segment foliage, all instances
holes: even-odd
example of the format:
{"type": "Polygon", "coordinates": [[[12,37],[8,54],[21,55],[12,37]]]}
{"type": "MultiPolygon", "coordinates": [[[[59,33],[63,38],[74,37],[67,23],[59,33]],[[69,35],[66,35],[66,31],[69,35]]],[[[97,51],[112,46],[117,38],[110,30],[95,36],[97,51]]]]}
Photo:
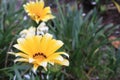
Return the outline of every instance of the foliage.
{"type": "MultiPolygon", "coordinates": [[[[12,50],[13,50],[12,45],[14,43],[16,43],[16,38],[17,38],[20,31],[21,30],[25,28],[30,27],[31,24],[32,26],[32,21],[27,18],[27,20],[24,18],[26,18],[26,14],[25,14],[22,6],[25,1],[13,0],[4,0],[0,1],[0,53],[0,79],[3,80],[14,80],[12,79],[18,80],[89,80],[93,79],[108,80],[115,77],[120,74],[116,71],[119,70],[119,49],[117,52],[109,43],[111,42],[108,40],[108,36],[112,33],[114,29],[118,27],[119,26],[115,26],[112,24],[103,25],[102,23],[102,19],[98,14],[98,10],[94,9],[84,16],[83,15],[83,9],[78,9],[76,3],[73,3],[73,5],[68,4],[64,4],[60,5],[58,1],[56,0],[57,7],[57,11],[53,14],[57,17],[52,21],[46,22],[50,29],[49,32],[53,34],[56,39],[61,39],[64,43],[64,47],[61,49],[65,51],[70,54],[69,62],[70,60],[70,65],[69,67],[65,67],[56,65],[54,67],[50,65],[48,66],[48,70],[47,72],[43,70],[35,75],[31,70],[32,65],[25,63],[17,63],[15,64],[13,63],[14,57],[6,53],[12,50]],[[25,76],[29,76],[30,79],[29,79],[25,76]],[[18,6],[20,2],[20,6],[18,8],[17,4],[18,6]],[[107,29],[112,28],[111,31],[107,29]]],[[[41,70],[41,67],[38,69],[41,70]]],[[[95,0],[98,1],[100,0],[95,0]]]]}
{"type": "MultiPolygon", "coordinates": [[[[70,65],[67,69],[67,79],[76,79],[88,80],[94,78],[106,79],[110,79],[110,75],[111,77],[114,73],[115,62],[116,62],[115,58],[115,54],[114,49],[111,48],[110,45],[108,45],[109,42],[107,38],[111,32],[110,29],[105,35],[106,30],[114,25],[111,24],[107,25],[103,25],[102,22],[102,18],[99,18],[99,14],[98,16],[97,13],[96,9],[95,9],[88,13],[85,17],[81,15],[83,14],[82,8],[81,10],[76,10],[78,9],[74,6],[75,7],[73,11],[69,5],[65,11],[64,8],[64,4],[63,7],[58,6],[58,11],[59,11],[55,20],[53,21],[54,27],[50,27],[53,29],[51,29],[55,36],[63,41],[64,41],[65,45],[64,47],[66,51],[70,54],[70,65]]],[[[58,4],[59,6],[59,3],[58,4]]]]}
{"type": "Polygon", "coordinates": [[[116,7],[119,13],[120,13],[120,6],[116,1],[112,0],[116,7]]]}
{"type": "MultiPolygon", "coordinates": [[[[0,65],[0,78],[3,78],[7,76],[13,77],[13,72],[12,74],[13,70],[12,67],[9,67],[14,63],[10,61],[13,61],[13,57],[8,57],[10,56],[6,53],[9,52],[11,50],[12,46],[13,42],[14,43],[17,36],[16,34],[23,28],[23,26],[24,24],[27,28],[27,22],[23,19],[24,17],[24,12],[21,4],[19,7],[16,5],[20,5],[18,3],[18,1],[12,0],[9,1],[5,0],[3,1],[1,1],[0,4],[0,15],[1,13],[0,18],[0,61],[1,59],[0,63],[1,67],[0,65]]],[[[23,4],[23,2],[20,3],[23,4]]]]}

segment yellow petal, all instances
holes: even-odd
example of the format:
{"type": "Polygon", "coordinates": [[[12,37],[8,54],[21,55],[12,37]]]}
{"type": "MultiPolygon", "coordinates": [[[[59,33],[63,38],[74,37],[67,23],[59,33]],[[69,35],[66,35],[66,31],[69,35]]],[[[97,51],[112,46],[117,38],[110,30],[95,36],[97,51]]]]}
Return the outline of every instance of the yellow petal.
{"type": "Polygon", "coordinates": [[[37,2],[30,1],[30,2],[25,5],[23,5],[24,8],[26,12],[30,13],[31,14],[39,14],[42,10],[44,7],[44,2],[43,1],[37,2]]]}
{"type": "Polygon", "coordinates": [[[46,59],[51,60],[56,60],[63,61],[64,60],[62,56],[58,54],[53,54],[51,55],[46,59]]]}
{"type": "Polygon", "coordinates": [[[35,19],[36,23],[39,24],[40,18],[36,18],[38,19],[35,19]]]}
{"type": "Polygon", "coordinates": [[[63,43],[62,41],[53,39],[52,40],[48,42],[50,43],[46,46],[48,46],[46,53],[47,57],[48,56],[56,51],[61,47],[62,47],[63,43]]]}
{"type": "Polygon", "coordinates": [[[66,59],[62,60],[64,61],[55,60],[52,62],[62,65],[69,66],[69,61],[66,59]]]}
{"type": "Polygon", "coordinates": [[[15,53],[13,52],[9,52],[7,53],[15,56],[15,53]]]}
{"type": "Polygon", "coordinates": [[[42,16],[41,20],[45,22],[46,22],[50,19],[54,19],[56,17],[50,14],[45,15],[47,16],[42,16]]]}
{"type": "Polygon", "coordinates": [[[62,54],[68,57],[69,59],[69,55],[67,53],[63,52],[57,52],[53,54],[61,55],[62,54]]]}
{"type": "Polygon", "coordinates": [[[51,13],[50,7],[45,7],[43,10],[44,13],[41,14],[41,16],[46,16],[46,15],[51,13]]]}
{"type": "Polygon", "coordinates": [[[26,59],[30,56],[21,52],[16,53],[12,52],[8,52],[8,54],[11,54],[17,57],[20,56],[18,57],[26,58],[26,59]]]}
{"type": "MultiPolygon", "coordinates": [[[[39,6],[38,9],[40,9],[40,8],[42,9],[38,11],[41,12],[41,11],[44,7],[44,1],[43,0],[39,0],[41,1],[37,3],[39,3],[38,6],[39,6]]],[[[36,10],[37,10],[37,9],[36,8],[36,10]]]]}
{"type": "MultiPolygon", "coordinates": [[[[34,36],[34,38],[32,40],[33,43],[32,46],[31,46],[35,54],[35,52],[40,52],[40,45],[42,37],[43,36],[34,36]]],[[[30,43],[30,45],[31,45],[31,44],[30,43]]]]}
{"type": "Polygon", "coordinates": [[[18,44],[14,45],[14,47],[22,51],[27,54],[31,57],[34,55],[32,54],[36,54],[35,53],[40,51],[40,46],[39,48],[40,44],[41,36],[26,36],[26,38],[24,39],[20,39],[22,38],[18,39],[18,44]]]}
{"type": "Polygon", "coordinates": [[[13,61],[15,62],[19,62],[17,61],[22,62],[28,62],[28,59],[22,58],[18,58],[13,61]]]}
{"type": "Polygon", "coordinates": [[[47,33],[47,34],[44,35],[41,40],[40,47],[40,52],[45,53],[47,49],[48,42],[52,39],[53,36],[52,35],[47,33]]]}
{"type": "Polygon", "coordinates": [[[54,65],[54,62],[53,62],[49,60],[48,63],[51,63],[49,64],[54,65]]]}
{"type": "Polygon", "coordinates": [[[35,61],[33,58],[29,58],[29,63],[31,63],[35,61]]]}
{"type": "Polygon", "coordinates": [[[20,50],[27,54],[29,53],[33,53],[33,52],[30,47],[32,46],[28,46],[31,44],[27,42],[29,41],[27,41],[23,38],[18,38],[20,39],[17,39],[18,44],[12,45],[19,50],[20,50]],[[27,44],[27,45],[26,46],[26,44],[27,44]]]}
{"type": "Polygon", "coordinates": [[[46,69],[47,65],[47,61],[44,61],[38,64],[41,66],[47,71],[47,67],[46,69]]]}
{"type": "Polygon", "coordinates": [[[38,64],[34,64],[33,67],[33,69],[32,69],[35,74],[36,72],[36,71],[39,66],[38,64]]]}
{"type": "Polygon", "coordinates": [[[12,45],[19,50],[24,52],[25,53],[29,53],[31,52],[24,47],[19,44],[14,44],[16,45],[12,45]]]}
{"type": "Polygon", "coordinates": [[[15,56],[18,57],[19,56],[24,58],[28,58],[29,56],[29,55],[19,52],[20,53],[16,53],[15,56]]]}

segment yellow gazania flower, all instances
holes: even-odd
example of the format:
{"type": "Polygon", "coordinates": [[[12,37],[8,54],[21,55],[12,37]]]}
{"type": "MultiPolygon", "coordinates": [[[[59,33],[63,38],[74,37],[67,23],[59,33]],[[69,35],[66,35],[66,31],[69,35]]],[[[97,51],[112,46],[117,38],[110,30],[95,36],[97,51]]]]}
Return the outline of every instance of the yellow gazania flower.
{"type": "Polygon", "coordinates": [[[50,7],[44,7],[44,1],[42,0],[38,1],[35,2],[31,1],[25,5],[23,5],[25,10],[31,18],[37,22],[38,24],[39,22],[40,21],[49,21],[47,20],[55,18],[51,13],[50,7]]]}
{"type": "Polygon", "coordinates": [[[22,52],[15,53],[11,53],[13,54],[17,57],[19,58],[15,59],[15,63],[17,61],[23,62],[27,62],[33,64],[33,71],[36,72],[36,69],[40,66],[44,67],[46,70],[47,64],[48,63],[49,63],[53,65],[54,63],[67,66],[69,65],[69,61],[61,56],[62,55],[64,55],[68,57],[70,56],[67,53],[63,52],[56,52],[63,44],[63,42],[62,41],[53,39],[53,36],[50,34],[46,33],[45,35],[41,36],[37,35],[27,36],[24,38],[20,38],[17,40],[17,44],[16,44],[13,46],[22,52]]]}

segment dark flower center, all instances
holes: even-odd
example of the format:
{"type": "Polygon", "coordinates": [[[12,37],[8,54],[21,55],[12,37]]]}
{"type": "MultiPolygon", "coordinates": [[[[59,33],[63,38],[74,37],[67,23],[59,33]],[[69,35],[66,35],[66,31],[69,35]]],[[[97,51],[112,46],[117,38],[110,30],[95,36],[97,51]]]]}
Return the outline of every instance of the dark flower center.
{"type": "Polygon", "coordinates": [[[39,53],[35,53],[33,56],[33,58],[40,57],[41,56],[45,58],[47,58],[46,55],[42,54],[44,53],[37,52],[39,53]]]}

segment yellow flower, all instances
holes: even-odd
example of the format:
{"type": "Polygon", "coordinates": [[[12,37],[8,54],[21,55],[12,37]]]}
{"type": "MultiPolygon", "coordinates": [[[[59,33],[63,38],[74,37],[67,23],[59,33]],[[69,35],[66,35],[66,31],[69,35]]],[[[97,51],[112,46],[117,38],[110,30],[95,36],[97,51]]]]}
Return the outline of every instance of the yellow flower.
{"type": "Polygon", "coordinates": [[[14,54],[17,58],[16,60],[15,58],[15,63],[16,61],[23,62],[27,62],[33,64],[33,71],[36,72],[37,68],[40,66],[44,67],[45,70],[46,68],[48,63],[52,64],[53,66],[54,64],[54,63],[67,66],[69,65],[69,61],[67,59],[63,58],[62,54],[63,55],[64,55],[68,57],[70,56],[67,53],[63,52],[56,52],[61,46],[62,48],[63,43],[62,41],[53,39],[53,36],[50,34],[46,33],[45,35],[41,36],[37,35],[27,36],[24,38],[20,38],[17,40],[17,44],[16,44],[13,46],[19,50],[21,51],[17,53],[11,53],[14,54]]]}
{"type": "Polygon", "coordinates": [[[56,18],[51,14],[51,10],[50,7],[44,7],[44,1],[42,0],[38,1],[35,2],[31,1],[25,5],[23,5],[25,10],[31,18],[37,22],[38,24],[39,22],[40,21],[48,21],[50,19],[56,18]]]}

